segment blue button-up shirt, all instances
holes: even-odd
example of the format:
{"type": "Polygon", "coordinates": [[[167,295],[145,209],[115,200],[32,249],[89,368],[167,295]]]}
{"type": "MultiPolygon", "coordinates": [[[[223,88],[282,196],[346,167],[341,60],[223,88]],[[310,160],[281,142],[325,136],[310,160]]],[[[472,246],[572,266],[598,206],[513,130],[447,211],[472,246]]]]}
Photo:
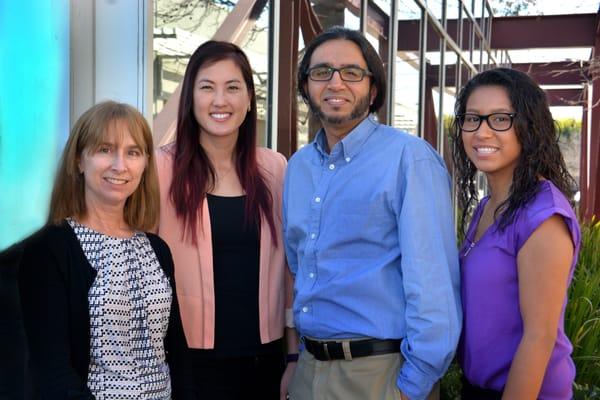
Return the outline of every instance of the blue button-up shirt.
{"type": "Polygon", "coordinates": [[[405,359],[397,380],[398,388],[412,399],[424,399],[435,382],[441,378],[453,357],[461,328],[458,260],[453,223],[449,178],[442,160],[425,141],[377,122],[369,116],[328,152],[324,130],[319,131],[315,140],[294,154],[288,165],[284,189],[283,210],[285,243],[289,266],[295,277],[294,317],[296,326],[301,335],[323,339],[360,338],[365,337],[385,339],[402,338],[401,351],[405,359]]]}

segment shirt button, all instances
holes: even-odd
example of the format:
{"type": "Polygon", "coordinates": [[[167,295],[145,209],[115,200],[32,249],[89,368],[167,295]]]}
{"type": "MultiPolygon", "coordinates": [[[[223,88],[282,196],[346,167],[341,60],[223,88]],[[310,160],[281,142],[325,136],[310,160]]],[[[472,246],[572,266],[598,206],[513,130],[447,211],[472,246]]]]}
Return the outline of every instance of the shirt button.
{"type": "Polygon", "coordinates": [[[350,162],[351,158],[352,157],[346,157],[345,160],[346,162],[350,162]]]}
{"type": "Polygon", "coordinates": [[[316,235],[315,233],[311,233],[310,236],[311,239],[315,239],[316,235]]]}
{"type": "Polygon", "coordinates": [[[304,306],[302,309],[303,312],[306,313],[307,313],[309,309],[308,308],[307,306],[304,306]]]}
{"type": "Polygon", "coordinates": [[[309,276],[310,278],[314,278],[314,276],[315,274],[311,272],[310,274],[309,272],[309,276]]]}
{"type": "Polygon", "coordinates": [[[332,170],[336,167],[335,166],[334,164],[330,164],[329,167],[330,170],[332,170]]]}
{"type": "Polygon", "coordinates": [[[320,203],[321,199],[320,197],[316,197],[315,200],[316,203],[320,203]]]}

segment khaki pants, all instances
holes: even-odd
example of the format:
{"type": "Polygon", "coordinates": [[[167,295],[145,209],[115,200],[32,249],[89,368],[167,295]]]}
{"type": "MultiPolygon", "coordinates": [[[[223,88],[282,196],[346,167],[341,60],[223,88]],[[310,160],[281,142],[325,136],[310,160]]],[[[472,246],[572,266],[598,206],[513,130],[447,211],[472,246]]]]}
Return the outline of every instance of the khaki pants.
{"type": "MultiPolygon", "coordinates": [[[[350,361],[344,360],[318,361],[307,351],[303,351],[301,355],[289,388],[289,400],[395,400],[400,399],[400,392],[395,383],[401,366],[404,361],[401,353],[394,353],[357,358],[350,361]]],[[[427,399],[432,400],[439,400],[439,384],[436,384],[427,399]]]]}

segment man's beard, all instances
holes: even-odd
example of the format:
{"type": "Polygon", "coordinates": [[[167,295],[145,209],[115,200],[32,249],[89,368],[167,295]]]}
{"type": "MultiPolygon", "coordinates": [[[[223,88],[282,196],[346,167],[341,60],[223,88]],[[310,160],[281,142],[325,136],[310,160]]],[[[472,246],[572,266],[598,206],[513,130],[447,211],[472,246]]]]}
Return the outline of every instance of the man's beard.
{"type": "Polygon", "coordinates": [[[334,116],[325,114],[322,110],[321,107],[314,103],[310,97],[308,99],[308,104],[311,111],[322,123],[326,123],[332,125],[337,125],[364,117],[367,113],[370,106],[370,95],[366,95],[359,100],[350,113],[346,115],[334,116]]]}

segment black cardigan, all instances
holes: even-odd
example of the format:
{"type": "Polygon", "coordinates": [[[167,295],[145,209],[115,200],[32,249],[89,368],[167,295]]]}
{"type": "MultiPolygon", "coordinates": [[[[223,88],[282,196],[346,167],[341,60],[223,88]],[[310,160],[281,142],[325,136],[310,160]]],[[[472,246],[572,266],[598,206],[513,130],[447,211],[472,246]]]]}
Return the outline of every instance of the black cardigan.
{"type": "MultiPolygon", "coordinates": [[[[25,241],[19,276],[19,286],[24,326],[29,350],[26,377],[26,399],[94,399],[86,385],[90,360],[90,325],[88,299],[88,292],[95,278],[96,272],[89,263],[72,228],[64,221],[61,225],[47,225],[25,241]]],[[[173,263],[170,251],[165,242],[154,234],[146,233],[161,266],[173,289],[173,298],[165,347],[171,371],[173,392],[176,392],[176,377],[178,368],[185,368],[179,357],[186,345],[180,318],[173,276],[173,263]]]]}

